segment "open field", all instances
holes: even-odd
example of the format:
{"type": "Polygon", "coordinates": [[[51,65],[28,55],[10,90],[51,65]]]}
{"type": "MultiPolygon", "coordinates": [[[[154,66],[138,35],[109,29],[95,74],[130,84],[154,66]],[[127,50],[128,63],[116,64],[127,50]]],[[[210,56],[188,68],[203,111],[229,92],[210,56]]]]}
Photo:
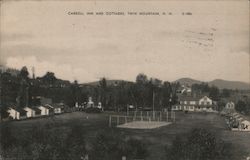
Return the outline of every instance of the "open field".
{"type": "Polygon", "coordinates": [[[139,129],[153,129],[169,125],[170,124],[172,123],[168,122],[158,122],[152,121],[154,122],[142,121],[133,121],[135,122],[124,123],[126,124],[119,125],[116,127],[123,128],[139,129]]]}
{"type": "MultiPolygon", "coordinates": [[[[182,112],[176,112],[176,122],[169,125],[154,129],[146,130],[148,129],[137,129],[115,128],[116,132],[121,132],[126,135],[132,137],[145,140],[147,143],[150,151],[150,155],[149,159],[155,160],[164,159],[164,145],[170,145],[177,134],[185,135],[189,131],[193,128],[205,128],[224,140],[233,143],[234,151],[232,159],[238,160],[243,154],[250,155],[250,133],[244,132],[233,132],[228,130],[223,117],[213,113],[190,113],[186,114],[182,112]]],[[[44,124],[48,122],[54,122],[56,127],[62,129],[66,132],[69,127],[76,124],[82,126],[86,132],[87,140],[90,141],[93,139],[98,131],[104,130],[108,132],[109,129],[108,124],[109,115],[114,113],[88,114],[81,112],[75,112],[73,113],[67,113],[62,115],[58,115],[51,117],[20,121],[12,122],[11,124],[13,131],[13,133],[17,134],[24,130],[28,130],[31,126],[36,125],[44,124]]]]}

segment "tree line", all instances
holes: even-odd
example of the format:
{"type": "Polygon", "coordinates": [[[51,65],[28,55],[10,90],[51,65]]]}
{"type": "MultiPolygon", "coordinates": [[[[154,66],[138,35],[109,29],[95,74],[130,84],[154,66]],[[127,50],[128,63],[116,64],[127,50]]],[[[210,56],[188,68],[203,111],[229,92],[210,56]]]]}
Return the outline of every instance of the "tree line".
{"type": "MultiPolygon", "coordinates": [[[[87,102],[90,96],[96,104],[100,101],[105,110],[113,110],[118,111],[125,110],[129,104],[138,109],[152,109],[153,106],[155,110],[170,109],[172,105],[178,103],[178,98],[177,91],[181,88],[181,84],[178,82],[173,82],[163,81],[157,78],[151,78],[140,72],[135,78],[135,82],[121,81],[114,81],[111,83],[105,78],[101,78],[98,83],[94,85],[86,84],[79,84],[77,80],[71,82],[57,78],[53,72],[47,72],[44,76],[33,78],[32,79],[29,73],[27,67],[23,66],[18,75],[14,76],[7,72],[1,73],[0,83],[1,85],[1,110],[4,110],[8,104],[13,103],[22,108],[26,106],[40,105],[36,98],[40,96],[53,99],[53,103],[58,103],[62,102],[70,107],[74,106],[76,102],[81,105],[87,102]]],[[[224,106],[225,104],[221,102],[221,99],[228,98],[237,92],[237,91],[226,89],[220,90],[215,86],[210,86],[206,83],[201,83],[199,84],[194,84],[189,88],[192,88],[192,94],[207,94],[212,100],[217,101],[219,105],[224,106]]],[[[237,107],[240,111],[245,109],[245,112],[247,112],[249,105],[247,102],[241,103],[240,101],[239,105],[244,107],[237,107]]]]}
{"type": "Polygon", "coordinates": [[[164,107],[169,107],[178,101],[175,92],[179,85],[178,83],[162,82],[161,80],[154,78],[149,78],[144,74],[139,74],[136,78],[136,83],[124,81],[119,81],[119,83],[108,85],[106,78],[101,78],[97,85],[80,85],[76,80],[72,83],[57,78],[53,72],[47,72],[44,76],[35,78],[30,78],[27,67],[22,67],[18,76],[14,76],[9,73],[1,73],[1,103],[2,107],[7,106],[12,103],[16,104],[20,108],[27,106],[38,105],[35,98],[39,96],[50,98],[56,103],[63,102],[72,108],[76,103],[81,104],[88,101],[88,97],[92,97],[95,102],[101,102],[104,109],[120,110],[124,109],[128,105],[132,105],[138,108],[151,108],[154,100],[155,109],[160,109],[164,107]]]}

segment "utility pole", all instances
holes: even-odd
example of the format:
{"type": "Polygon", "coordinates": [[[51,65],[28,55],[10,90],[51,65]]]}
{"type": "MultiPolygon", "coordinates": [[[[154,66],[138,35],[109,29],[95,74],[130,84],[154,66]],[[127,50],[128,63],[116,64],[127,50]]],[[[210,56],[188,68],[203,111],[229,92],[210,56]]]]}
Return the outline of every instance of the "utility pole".
{"type": "Polygon", "coordinates": [[[33,65],[32,70],[32,79],[35,79],[35,69],[33,65]]]}
{"type": "Polygon", "coordinates": [[[153,92],[153,113],[154,111],[154,105],[155,97],[154,90],[153,92]]]}
{"type": "Polygon", "coordinates": [[[26,98],[25,96],[26,100],[26,104],[25,104],[27,108],[29,104],[29,92],[28,94],[29,90],[29,87],[26,87],[25,94],[26,92],[26,98]]]}
{"type": "Polygon", "coordinates": [[[154,89],[153,92],[153,119],[155,119],[155,108],[154,104],[155,98],[154,89]]]}

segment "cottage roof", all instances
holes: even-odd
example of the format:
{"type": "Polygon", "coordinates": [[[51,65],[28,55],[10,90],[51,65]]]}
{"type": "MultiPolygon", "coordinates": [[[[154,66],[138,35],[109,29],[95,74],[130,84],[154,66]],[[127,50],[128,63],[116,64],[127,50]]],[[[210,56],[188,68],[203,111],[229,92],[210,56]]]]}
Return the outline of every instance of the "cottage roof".
{"type": "Polygon", "coordinates": [[[17,108],[11,107],[8,108],[11,109],[12,109],[20,113],[20,115],[25,115],[27,111],[24,110],[24,109],[16,107],[17,108]]]}
{"type": "Polygon", "coordinates": [[[50,109],[48,107],[41,105],[33,107],[39,110],[41,110],[40,107],[42,107],[46,109],[50,109]]]}
{"type": "Polygon", "coordinates": [[[236,118],[242,117],[238,114],[233,117],[236,118]]]}
{"type": "Polygon", "coordinates": [[[241,117],[236,117],[236,120],[241,121],[244,119],[241,117]]]}
{"type": "Polygon", "coordinates": [[[7,107],[10,108],[14,109],[18,108],[16,104],[12,103],[7,104],[7,107]]]}
{"type": "Polygon", "coordinates": [[[13,106],[7,108],[17,111],[18,112],[20,112],[22,109],[23,111],[23,109],[16,107],[18,106],[15,106],[11,107],[13,106]]]}
{"type": "Polygon", "coordinates": [[[31,108],[37,113],[41,112],[41,110],[36,107],[33,107],[35,108],[31,108]]]}
{"type": "Polygon", "coordinates": [[[181,101],[196,101],[200,100],[201,97],[199,96],[200,97],[188,96],[180,96],[179,99],[181,101]]]}
{"type": "Polygon", "coordinates": [[[47,105],[41,105],[41,107],[43,107],[47,109],[51,109],[52,108],[47,105]]]}
{"type": "Polygon", "coordinates": [[[33,108],[29,107],[25,107],[24,110],[26,109],[35,110],[33,108]]]}
{"type": "Polygon", "coordinates": [[[246,120],[245,120],[240,123],[244,123],[246,125],[250,125],[250,122],[246,120]]]}
{"type": "Polygon", "coordinates": [[[44,104],[46,105],[42,105],[48,108],[49,109],[53,109],[55,107],[49,104],[44,104]]]}
{"type": "Polygon", "coordinates": [[[227,104],[233,104],[234,106],[234,102],[230,101],[230,102],[225,103],[227,104]]]}
{"type": "Polygon", "coordinates": [[[64,108],[66,106],[62,103],[55,103],[51,105],[55,108],[64,108]]]}

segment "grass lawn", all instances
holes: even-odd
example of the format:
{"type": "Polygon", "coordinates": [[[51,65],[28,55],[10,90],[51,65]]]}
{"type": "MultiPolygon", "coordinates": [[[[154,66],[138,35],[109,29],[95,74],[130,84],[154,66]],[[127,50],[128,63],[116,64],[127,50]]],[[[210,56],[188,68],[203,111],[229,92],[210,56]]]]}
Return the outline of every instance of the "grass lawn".
{"type": "MultiPolygon", "coordinates": [[[[246,155],[250,155],[250,133],[244,132],[233,132],[228,130],[223,117],[213,113],[190,113],[186,114],[182,112],[176,112],[176,122],[172,124],[165,126],[159,128],[146,130],[142,129],[135,129],[115,128],[118,132],[122,132],[125,135],[145,140],[148,145],[150,151],[150,155],[147,159],[154,160],[164,159],[165,154],[164,146],[171,145],[172,141],[177,134],[184,134],[188,132],[193,128],[205,128],[213,133],[227,142],[231,142],[234,148],[233,155],[232,159],[239,160],[246,155]]],[[[22,130],[30,129],[29,128],[34,125],[40,125],[49,122],[53,121],[58,129],[65,129],[67,132],[68,127],[75,124],[79,124],[83,127],[86,132],[87,141],[91,141],[95,136],[98,131],[104,130],[108,131],[109,115],[114,113],[89,114],[81,112],[75,112],[73,113],[66,113],[61,115],[57,115],[52,117],[46,117],[42,118],[19,121],[12,122],[11,125],[14,133],[18,133],[22,130]]]]}

